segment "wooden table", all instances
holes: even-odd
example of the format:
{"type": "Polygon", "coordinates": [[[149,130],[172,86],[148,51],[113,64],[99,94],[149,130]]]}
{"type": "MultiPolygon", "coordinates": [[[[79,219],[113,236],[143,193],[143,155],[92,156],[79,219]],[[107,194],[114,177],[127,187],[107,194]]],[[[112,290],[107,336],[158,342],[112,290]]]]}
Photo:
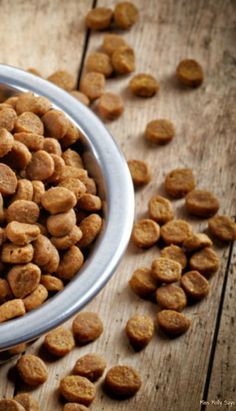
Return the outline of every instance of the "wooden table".
{"type": "MultiPolygon", "coordinates": [[[[163,178],[168,171],[177,167],[193,167],[199,187],[212,190],[221,201],[220,212],[234,216],[236,203],[235,188],[236,158],[236,122],[235,99],[236,92],[235,61],[235,20],[236,14],[235,3],[230,0],[180,1],[164,0],[135,0],[140,12],[140,21],[129,31],[122,33],[127,41],[134,47],[137,57],[137,72],[150,72],[160,81],[160,93],[151,99],[132,98],[127,89],[129,78],[126,76],[107,81],[107,90],[117,90],[125,100],[125,113],[119,120],[107,125],[128,159],[133,158],[145,159],[152,168],[153,178],[149,185],[136,193],[136,217],[146,216],[148,198],[157,193],[163,193],[163,178]],[[142,136],[147,121],[158,117],[171,119],[176,126],[177,136],[171,144],[161,147],[152,147],[146,144],[142,136]],[[187,56],[195,58],[204,66],[205,82],[199,89],[189,90],[179,87],[174,77],[175,68],[179,61],[187,56]]],[[[187,334],[175,340],[170,340],[156,333],[148,347],[140,353],[135,353],[128,343],[124,333],[125,322],[133,313],[149,313],[154,319],[157,308],[155,304],[142,301],[131,292],[127,284],[133,270],[141,265],[149,265],[159,252],[155,247],[143,253],[131,245],[112,280],[87,308],[98,312],[104,321],[105,329],[103,336],[95,342],[82,348],[77,347],[71,354],[60,360],[52,362],[47,361],[49,368],[49,378],[47,383],[32,392],[33,396],[39,400],[43,411],[61,410],[63,405],[59,402],[58,387],[60,379],[70,372],[77,358],[87,352],[98,352],[105,356],[109,367],[118,363],[132,365],[139,370],[143,381],[142,389],[132,400],[118,403],[104,395],[98,382],[98,394],[90,410],[123,411],[195,411],[205,409],[200,400],[208,401],[207,410],[219,409],[211,401],[234,401],[231,407],[223,404],[221,409],[236,409],[236,337],[235,316],[236,304],[235,251],[232,246],[216,248],[221,260],[220,270],[211,280],[211,294],[202,302],[187,309],[186,313],[192,320],[192,325],[187,334]]],[[[1,21],[0,28],[1,47],[0,52],[0,62],[26,68],[34,66],[46,77],[56,69],[66,69],[80,79],[87,53],[98,49],[104,33],[87,33],[84,26],[84,16],[95,5],[113,7],[116,2],[112,0],[56,0],[3,0],[0,4],[1,21]]],[[[0,367],[0,396],[12,397],[16,393],[25,389],[17,379],[11,378],[13,361],[0,367]]],[[[183,207],[183,200],[173,201],[177,216],[186,217],[183,207]]],[[[42,343],[41,339],[27,348],[28,352],[41,354],[40,347],[42,343]]],[[[207,221],[191,219],[194,228],[204,230],[207,225],[207,221]]]]}

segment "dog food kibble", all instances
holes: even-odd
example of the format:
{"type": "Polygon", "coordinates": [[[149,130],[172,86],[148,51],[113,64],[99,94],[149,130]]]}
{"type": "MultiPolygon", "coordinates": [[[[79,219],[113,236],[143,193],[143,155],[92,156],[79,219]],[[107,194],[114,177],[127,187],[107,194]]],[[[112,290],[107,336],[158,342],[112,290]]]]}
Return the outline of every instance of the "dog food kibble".
{"type": "Polygon", "coordinates": [[[15,128],[14,126],[15,131],[19,133],[22,132],[26,132],[38,134],[43,135],[44,131],[44,126],[40,118],[35,114],[31,112],[25,112],[18,116],[18,117],[15,123],[15,128]]]}
{"type": "Polygon", "coordinates": [[[61,146],[58,140],[54,138],[50,137],[45,137],[43,141],[43,150],[51,154],[55,154],[59,156],[61,156],[62,152],[61,146]]]}
{"type": "Polygon", "coordinates": [[[89,106],[90,105],[90,101],[88,97],[83,93],[77,90],[74,90],[70,92],[71,95],[79,101],[86,106],[89,106]]]}
{"type": "Polygon", "coordinates": [[[209,292],[209,284],[208,280],[197,271],[190,271],[186,273],[181,277],[181,285],[184,290],[189,297],[194,300],[199,300],[205,297],[209,292]]]}
{"type": "Polygon", "coordinates": [[[7,225],[5,230],[7,238],[12,242],[17,245],[22,246],[27,244],[34,240],[38,237],[40,233],[40,229],[37,225],[22,223],[16,221],[12,221],[7,225]]]}
{"type": "Polygon", "coordinates": [[[31,201],[33,197],[33,187],[32,182],[26,179],[22,179],[17,181],[17,189],[15,194],[12,198],[12,202],[16,201],[17,200],[26,200],[31,201]]]}
{"type": "Polygon", "coordinates": [[[187,299],[184,291],[180,287],[173,284],[170,284],[159,287],[156,291],[156,299],[161,308],[166,309],[168,309],[177,311],[181,311],[186,307],[187,303],[187,299]]]}
{"type": "Polygon", "coordinates": [[[83,183],[83,178],[87,177],[87,171],[84,169],[72,166],[65,165],[67,166],[64,166],[60,176],[60,180],[59,181],[61,182],[66,179],[69,178],[76,178],[82,181],[83,183]]]}
{"type": "Polygon", "coordinates": [[[54,276],[49,274],[44,274],[46,275],[41,275],[40,283],[50,292],[56,292],[61,291],[64,287],[63,281],[54,276]]]}
{"type": "Polygon", "coordinates": [[[14,139],[24,144],[25,144],[30,151],[35,151],[43,149],[44,139],[44,138],[42,135],[34,133],[21,132],[19,133],[15,133],[14,135],[14,139]]]}
{"type": "Polygon", "coordinates": [[[185,199],[185,203],[188,213],[195,216],[199,216],[205,218],[212,217],[218,211],[219,207],[219,202],[215,196],[210,192],[204,190],[200,190],[196,189],[191,191],[187,194],[187,195],[185,199]]]}
{"type": "Polygon", "coordinates": [[[2,248],[1,255],[1,261],[6,263],[13,264],[22,264],[27,263],[31,261],[33,257],[33,252],[34,252],[33,248],[31,244],[29,244],[22,246],[18,246],[14,244],[9,244],[5,243],[2,248]]]}
{"type": "Polygon", "coordinates": [[[107,372],[104,383],[104,387],[107,393],[116,398],[121,399],[125,399],[131,397],[137,393],[141,386],[142,382],[140,377],[137,371],[133,368],[129,366],[122,365],[118,365],[113,367],[107,372]]]}
{"type": "Polygon", "coordinates": [[[85,406],[81,404],[75,403],[68,403],[64,405],[63,411],[89,411],[89,409],[85,406]]]}
{"type": "Polygon", "coordinates": [[[77,204],[79,208],[79,209],[92,212],[99,211],[102,207],[102,202],[100,198],[100,197],[97,196],[89,193],[84,193],[79,199],[77,204]]]}
{"type": "Polygon", "coordinates": [[[40,411],[39,403],[29,394],[27,393],[20,393],[14,397],[15,401],[16,401],[24,407],[25,411],[40,411]]]}
{"type": "Polygon", "coordinates": [[[47,220],[47,227],[48,231],[52,236],[59,237],[67,235],[72,229],[75,226],[76,222],[76,217],[75,212],[72,208],[71,210],[67,212],[49,216],[47,220]]]}
{"type": "Polygon", "coordinates": [[[57,357],[61,357],[65,355],[71,351],[74,347],[75,345],[73,335],[71,331],[62,327],[60,327],[56,329],[47,334],[44,341],[44,346],[48,352],[57,357]]]}
{"type": "Polygon", "coordinates": [[[39,234],[33,243],[34,251],[34,255],[33,260],[37,265],[42,266],[46,265],[49,261],[51,257],[52,251],[52,244],[50,240],[45,236],[41,234],[39,234]]]}
{"type": "Polygon", "coordinates": [[[116,94],[108,92],[102,95],[99,100],[98,105],[98,111],[101,116],[105,119],[112,120],[114,120],[119,117],[123,113],[124,109],[124,104],[122,98],[117,94],[116,94]]]}
{"type": "MultiPolygon", "coordinates": [[[[10,270],[7,275],[8,282],[15,297],[20,298],[24,298],[35,290],[40,282],[41,272],[40,268],[37,265],[30,263],[23,265],[16,265],[12,268],[10,270]]],[[[29,246],[24,246],[27,247],[29,246]]]]}
{"type": "Polygon", "coordinates": [[[67,118],[64,113],[58,110],[53,109],[53,110],[48,111],[42,118],[43,123],[45,127],[47,135],[58,140],[60,140],[65,136],[70,124],[69,120],[67,118]]]}
{"type": "Polygon", "coordinates": [[[123,37],[119,35],[110,33],[108,33],[104,35],[102,47],[105,52],[110,56],[112,55],[114,51],[118,49],[120,47],[127,46],[127,45],[123,37]]]}
{"type": "Polygon", "coordinates": [[[168,258],[175,261],[179,262],[183,269],[186,267],[187,263],[187,258],[185,254],[183,249],[178,246],[171,244],[171,245],[166,247],[162,249],[160,255],[164,258],[168,258]]]}
{"type": "Polygon", "coordinates": [[[128,29],[136,23],[139,17],[139,12],[137,8],[133,3],[129,2],[119,2],[121,3],[117,3],[114,12],[114,21],[118,28],[123,29],[128,29]]]}
{"type": "Polygon", "coordinates": [[[26,343],[22,343],[20,344],[19,344],[9,349],[8,352],[9,354],[14,355],[20,354],[24,352],[25,352],[26,348],[26,343]]]}
{"type": "Polygon", "coordinates": [[[0,402],[0,411],[25,411],[25,409],[21,404],[16,401],[12,399],[1,399],[0,402]]]}
{"type": "Polygon", "coordinates": [[[8,281],[6,279],[0,278],[0,304],[1,304],[12,298],[12,294],[8,281]]]}
{"type": "Polygon", "coordinates": [[[103,330],[103,324],[101,320],[96,313],[90,312],[80,312],[74,319],[72,327],[74,336],[76,341],[80,344],[86,344],[95,340],[102,334],[103,330]]]}
{"type": "Polygon", "coordinates": [[[8,130],[4,128],[0,128],[0,142],[1,140],[0,149],[0,157],[4,157],[7,153],[11,151],[12,147],[13,147],[14,139],[12,135],[8,130]]]}
{"type": "Polygon", "coordinates": [[[53,173],[46,181],[47,183],[51,183],[55,184],[58,183],[61,177],[61,173],[63,172],[63,168],[65,167],[65,163],[63,159],[58,155],[54,154],[50,154],[54,164],[54,169],[53,173]]]}
{"type": "Polygon", "coordinates": [[[67,235],[60,237],[51,237],[51,241],[58,250],[65,250],[71,247],[79,242],[82,237],[82,232],[79,227],[75,225],[72,229],[67,235]]]}
{"type": "Polygon", "coordinates": [[[7,165],[0,163],[0,192],[2,195],[3,196],[7,196],[15,193],[17,186],[17,179],[15,174],[7,165]]]}
{"type": "Polygon", "coordinates": [[[212,246],[212,242],[211,240],[206,234],[202,233],[193,233],[193,234],[186,238],[186,239],[183,243],[184,248],[188,251],[195,251],[205,247],[209,247],[212,246]]]}
{"type": "Polygon", "coordinates": [[[37,386],[44,383],[47,380],[48,376],[48,371],[46,366],[42,359],[34,355],[30,354],[25,354],[18,360],[17,365],[17,370],[22,380],[27,384],[31,386],[37,386]]]}
{"type": "Polygon", "coordinates": [[[16,104],[16,111],[18,115],[19,115],[25,112],[31,112],[39,116],[41,116],[51,109],[52,104],[51,103],[48,99],[42,96],[36,96],[32,93],[22,93],[18,98],[16,104]]]}
{"type": "Polygon", "coordinates": [[[146,127],[144,135],[147,140],[153,143],[160,144],[165,144],[171,141],[175,136],[175,130],[174,126],[169,120],[163,119],[159,119],[157,120],[153,120],[148,123],[146,127]]]}
{"type": "Polygon", "coordinates": [[[10,205],[7,210],[6,216],[8,222],[15,221],[17,221],[21,223],[33,224],[38,220],[40,211],[38,205],[32,201],[24,200],[17,200],[10,204],[10,205]]]}
{"type": "Polygon", "coordinates": [[[129,283],[130,287],[135,294],[142,298],[147,298],[153,294],[156,291],[157,287],[157,282],[153,277],[151,269],[144,267],[143,267],[136,269],[133,273],[131,279],[130,278],[129,283]]]}
{"type": "Polygon", "coordinates": [[[144,348],[150,341],[153,336],[154,332],[154,323],[151,317],[150,317],[146,315],[135,315],[129,319],[126,325],[125,331],[128,338],[131,344],[135,349],[139,350],[144,348]]]}
{"type": "Polygon", "coordinates": [[[94,100],[98,98],[103,94],[105,86],[105,78],[103,74],[101,73],[93,72],[89,72],[84,75],[81,80],[80,85],[80,91],[84,93],[90,100],[94,100]]]}
{"type": "Polygon", "coordinates": [[[66,400],[71,401],[79,402],[83,405],[88,405],[88,407],[95,398],[96,390],[95,385],[85,377],[70,375],[62,379],[60,383],[60,393],[66,400]]]}
{"type": "Polygon", "coordinates": [[[86,25],[89,29],[96,30],[101,30],[108,29],[110,26],[112,20],[113,14],[112,10],[108,8],[102,7],[97,7],[91,10],[90,10],[86,17],[86,25]]]}
{"type": "Polygon", "coordinates": [[[6,130],[8,131],[12,131],[16,124],[17,116],[17,115],[14,109],[10,107],[5,107],[0,110],[0,128],[8,129],[6,130]]]}
{"type": "Polygon", "coordinates": [[[59,87],[67,91],[72,91],[75,87],[75,81],[72,75],[66,71],[62,70],[59,70],[55,72],[48,77],[47,80],[53,83],[59,87]]]}
{"type": "Polygon", "coordinates": [[[151,75],[143,73],[141,73],[136,75],[131,79],[129,83],[129,87],[131,91],[135,96],[144,97],[151,97],[155,95],[159,90],[159,85],[155,78],[151,75]]]}
{"type": "Polygon", "coordinates": [[[87,354],[78,359],[73,370],[73,374],[79,375],[85,377],[91,381],[93,382],[98,380],[103,374],[104,371],[106,367],[106,361],[100,355],[94,354],[87,354]]]}
{"type": "Polygon", "coordinates": [[[179,219],[175,220],[173,220],[168,222],[161,227],[161,236],[165,243],[169,245],[171,244],[180,245],[192,234],[192,229],[190,224],[183,220],[179,219]]]}
{"type": "Polygon", "coordinates": [[[71,191],[66,188],[62,187],[53,187],[51,188],[45,192],[41,198],[41,202],[43,207],[52,214],[54,214],[63,213],[68,211],[75,206],[77,201],[75,195],[71,191]]]}
{"type": "Polygon", "coordinates": [[[167,283],[171,283],[179,280],[181,276],[182,271],[182,267],[179,262],[166,258],[161,257],[161,258],[156,259],[152,262],[152,266],[151,268],[153,277],[159,282],[167,283]]]}
{"type": "Polygon", "coordinates": [[[170,336],[176,336],[182,334],[186,332],[190,326],[191,322],[189,318],[188,318],[183,314],[173,310],[163,310],[157,313],[157,323],[161,331],[170,336]]]}
{"type": "Polygon", "coordinates": [[[217,215],[213,217],[208,221],[208,227],[211,234],[216,238],[222,241],[227,242],[234,241],[236,238],[236,223],[229,217],[227,216],[217,215]]]}
{"type": "Polygon", "coordinates": [[[82,237],[78,244],[79,247],[83,248],[87,246],[93,242],[98,235],[102,228],[102,218],[97,214],[92,214],[87,217],[83,219],[79,225],[79,227],[82,232],[82,237]]]}
{"type": "Polygon", "coordinates": [[[173,170],[169,173],[167,175],[165,179],[165,188],[168,194],[175,198],[179,198],[183,197],[188,193],[194,189],[196,184],[192,170],[187,168],[183,168],[185,169],[177,169],[173,170]]]}
{"type": "Polygon", "coordinates": [[[39,150],[33,154],[30,162],[27,167],[26,171],[27,175],[30,180],[35,180],[44,181],[48,179],[53,174],[54,170],[54,162],[50,154],[43,150],[39,150]]]}
{"type": "Polygon", "coordinates": [[[100,52],[93,52],[88,56],[85,67],[87,72],[97,72],[102,74],[106,77],[110,77],[113,71],[113,67],[112,67],[110,59],[108,55],[100,52]]]}
{"type": "Polygon", "coordinates": [[[65,252],[60,261],[59,265],[57,269],[57,276],[63,280],[69,280],[74,277],[74,275],[78,272],[82,265],[84,261],[84,257],[82,253],[78,247],[73,245],[65,252]]]}
{"type": "Polygon", "coordinates": [[[150,219],[142,219],[135,223],[133,228],[132,235],[131,237],[133,242],[137,247],[144,248],[149,248],[155,244],[156,244],[160,236],[160,228],[158,224],[154,221],[150,219]]]}
{"type": "Polygon", "coordinates": [[[112,64],[115,70],[118,74],[127,74],[133,72],[135,69],[135,54],[133,48],[132,48],[128,46],[121,46],[112,53],[111,60],[112,64]]]}
{"type": "Polygon", "coordinates": [[[71,149],[68,149],[62,153],[62,157],[64,160],[66,165],[69,166],[77,168],[82,169],[84,168],[83,161],[80,155],[75,151],[71,149]]]}
{"type": "Polygon", "coordinates": [[[176,72],[177,77],[180,82],[185,85],[191,87],[197,87],[201,85],[204,77],[202,68],[198,62],[192,59],[186,59],[181,61],[177,67],[176,72]]]}
{"type": "Polygon", "coordinates": [[[58,251],[52,243],[50,241],[50,249],[51,247],[50,255],[51,253],[48,263],[44,264],[42,268],[43,272],[53,273],[57,272],[57,270],[59,266],[60,261],[60,257],[58,251]]]}
{"type": "Polygon", "coordinates": [[[31,153],[27,147],[22,143],[18,141],[14,141],[14,143],[12,149],[5,158],[8,165],[17,170],[23,170],[26,168],[30,161],[32,156],[31,153]]]}
{"type": "Polygon", "coordinates": [[[38,285],[38,286],[33,292],[23,299],[23,304],[24,302],[25,309],[27,312],[32,310],[40,306],[48,297],[48,292],[46,288],[41,284],[38,285]]]}
{"type": "Polygon", "coordinates": [[[1,305],[0,306],[0,323],[17,317],[24,315],[26,311],[25,308],[24,304],[22,300],[23,299],[13,299],[11,300],[6,302],[1,305]]]}
{"type": "Polygon", "coordinates": [[[218,270],[220,262],[218,257],[214,250],[210,247],[207,247],[195,253],[191,256],[189,264],[191,269],[194,270],[198,271],[205,276],[208,277],[212,274],[213,274],[218,270]]]}
{"type": "Polygon", "coordinates": [[[147,163],[141,160],[129,160],[128,162],[128,166],[130,171],[133,183],[135,186],[139,186],[144,185],[149,183],[151,179],[151,173],[147,163]]]}
{"type": "Polygon", "coordinates": [[[164,224],[169,221],[173,219],[173,208],[171,202],[167,199],[161,196],[158,195],[151,198],[148,204],[148,207],[149,217],[160,224],[164,224]]]}
{"type": "Polygon", "coordinates": [[[60,141],[61,145],[63,148],[64,149],[70,146],[80,139],[80,133],[76,126],[72,123],[69,123],[69,126],[66,133],[60,141]]]}

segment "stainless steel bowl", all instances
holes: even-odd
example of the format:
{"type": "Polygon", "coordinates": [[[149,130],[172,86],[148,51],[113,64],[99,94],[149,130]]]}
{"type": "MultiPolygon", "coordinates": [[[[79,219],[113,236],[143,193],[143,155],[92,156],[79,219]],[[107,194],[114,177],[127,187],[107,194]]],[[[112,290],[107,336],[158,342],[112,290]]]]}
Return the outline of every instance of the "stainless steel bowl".
{"type": "Polygon", "coordinates": [[[97,182],[100,196],[104,199],[105,224],[102,232],[86,262],[75,278],[59,293],[51,298],[40,307],[22,317],[0,324],[0,351],[36,338],[65,321],[87,304],[102,288],[114,272],[126,248],[132,228],[134,209],[134,196],[132,183],[126,162],[119,148],[107,130],[97,117],[88,109],[68,94],[54,85],[40,78],[16,68],[0,64],[0,100],[23,91],[30,91],[48,98],[52,101],[54,107],[64,111],[83,133],[84,157],[86,167],[97,182]]]}

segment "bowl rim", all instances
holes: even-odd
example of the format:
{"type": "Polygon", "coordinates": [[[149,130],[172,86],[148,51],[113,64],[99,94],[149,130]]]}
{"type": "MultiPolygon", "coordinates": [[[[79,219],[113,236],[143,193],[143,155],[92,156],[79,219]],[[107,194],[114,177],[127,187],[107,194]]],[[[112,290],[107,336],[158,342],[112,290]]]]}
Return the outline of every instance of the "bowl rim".
{"type": "Polygon", "coordinates": [[[0,324],[0,351],[37,338],[66,321],[84,307],[103,287],[115,271],[126,249],[132,229],[134,214],[134,192],[131,178],[125,157],[107,129],[93,112],[69,94],[55,85],[39,77],[15,67],[0,64],[0,85],[10,87],[21,92],[27,90],[49,98],[55,107],[65,112],[80,129],[86,137],[89,146],[101,167],[105,182],[108,207],[103,231],[95,245],[92,259],[83,265],[76,277],[68,283],[64,289],[39,307],[23,316],[0,324]]]}

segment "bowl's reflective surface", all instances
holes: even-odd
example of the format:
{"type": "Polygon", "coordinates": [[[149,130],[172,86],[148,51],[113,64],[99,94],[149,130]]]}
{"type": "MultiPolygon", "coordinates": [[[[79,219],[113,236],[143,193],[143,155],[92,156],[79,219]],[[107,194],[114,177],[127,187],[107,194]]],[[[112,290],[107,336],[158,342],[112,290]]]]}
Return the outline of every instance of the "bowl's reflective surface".
{"type": "Polygon", "coordinates": [[[126,248],[132,228],[134,209],[134,199],[133,186],[125,159],[106,128],[92,112],[64,91],[44,80],[21,70],[8,66],[0,65],[0,102],[8,97],[22,91],[30,91],[48,98],[52,101],[54,107],[64,111],[80,130],[84,136],[83,140],[84,152],[83,156],[86,167],[97,183],[100,195],[104,202],[105,223],[102,232],[86,262],[76,277],[59,293],[50,299],[39,308],[27,314],[23,317],[0,324],[0,351],[21,343],[36,338],[65,321],[78,311],[93,298],[109,279],[117,266],[126,248]]]}

